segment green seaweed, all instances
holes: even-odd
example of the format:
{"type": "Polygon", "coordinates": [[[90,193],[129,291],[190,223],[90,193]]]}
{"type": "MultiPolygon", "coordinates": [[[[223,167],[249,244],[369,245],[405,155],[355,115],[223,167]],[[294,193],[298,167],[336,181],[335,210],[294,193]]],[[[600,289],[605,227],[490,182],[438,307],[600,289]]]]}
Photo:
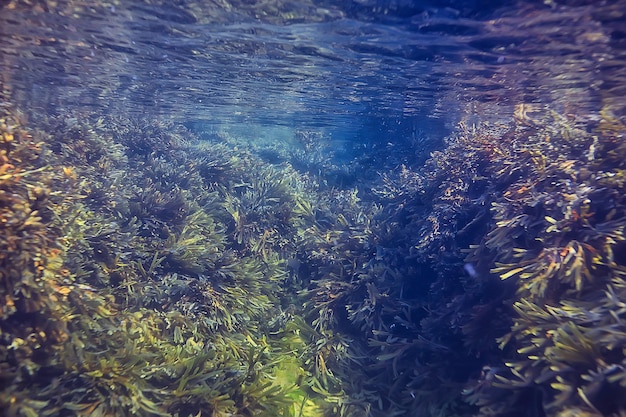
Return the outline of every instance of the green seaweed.
{"type": "Polygon", "coordinates": [[[295,133],[296,150],[254,144],[221,132],[219,143],[201,140],[184,127],[167,122],[85,114],[43,117],[29,127],[14,109],[4,107],[0,125],[0,214],[3,230],[0,255],[0,413],[11,415],[399,416],[404,415],[469,416],[568,415],[619,415],[624,413],[626,314],[625,210],[623,123],[604,111],[600,123],[583,127],[550,110],[519,106],[510,122],[461,125],[423,165],[404,161],[366,171],[358,184],[328,183],[331,173],[349,173],[385,154],[378,149],[342,168],[321,159],[324,135],[304,131],[295,133]],[[300,173],[284,161],[300,162],[300,173]],[[269,153],[282,163],[268,164],[269,153]]]}

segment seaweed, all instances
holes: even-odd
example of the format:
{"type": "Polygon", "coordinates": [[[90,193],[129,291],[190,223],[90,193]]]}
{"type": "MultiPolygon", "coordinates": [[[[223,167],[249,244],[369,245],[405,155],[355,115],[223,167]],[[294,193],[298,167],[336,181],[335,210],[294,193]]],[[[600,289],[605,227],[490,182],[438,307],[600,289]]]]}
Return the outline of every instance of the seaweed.
{"type": "MultiPolygon", "coordinates": [[[[618,181],[607,183],[605,173],[616,169],[616,159],[605,159],[600,155],[609,155],[614,147],[614,138],[599,131],[588,132],[572,126],[565,118],[548,111],[531,118],[527,115],[524,122],[525,130],[517,130],[527,138],[523,149],[533,148],[532,152],[518,154],[516,164],[526,163],[529,169],[524,178],[508,185],[499,201],[493,205],[495,224],[484,240],[484,246],[476,246],[474,252],[483,256],[485,249],[495,254],[493,272],[505,280],[515,279],[518,290],[511,331],[499,338],[501,347],[510,352],[511,359],[496,367],[488,380],[480,383],[480,394],[472,389],[469,401],[481,406],[481,415],[514,415],[522,400],[532,393],[534,407],[539,415],[611,415],[620,412],[623,406],[618,398],[621,389],[609,375],[617,375],[624,363],[623,355],[616,350],[623,341],[621,334],[623,319],[617,305],[623,295],[618,295],[613,285],[621,279],[621,267],[614,260],[614,250],[623,240],[624,220],[621,194],[624,186],[618,181]],[[504,404],[505,392],[513,393],[504,404]]],[[[505,175],[499,170],[495,175],[505,175]]]]}
{"type": "MultiPolygon", "coordinates": [[[[21,270],[3,266],[2,365],[3,372],[2,413],[9,415],[196,415],[202,411],[214,415],[321,415],[304,380],[278,383],[273,378],[286,362],[293,363],[293,348],[305,349],[301,339],[286,344],[282,339],[298,330],[281,330],[293,320],[268,323],[281,313],[281,303],[290,303],[275,296],[287,273],[279,243],[262,245],[253,241],[245,252],[236,251],[238,244],[227,231],[230,219],[221,198],[226,189],[209,184],[214,180],[191,165],[182,171],[171,168],[189,162],[198,150],[182,138],[180,130],[157,124],[145,124],[123,119],[57,117],[44,119],[38,142],[12,119],[2,128],[13,133],[5,134],[2,182],[6,222],[5,260],[21,270]],[[40,388],[36,394],[28,390],[35,386],[40,388]],[[141,169],[129,170],[129,163],[141,169]]],[[[299,207],[308,207],[290,176],[281,182],[277,172],[257,162],[261,176],[253,189],[263,194],[258,197],[234,186],[227,192],[244,201],[242,207],[254,215],[258,203],[267,204],[269,214],[278,203],[287,209],[292,201],[300,201],[299,207]]],[[[263,226],[289,231],[296,220],[287,210],[281,217],[252,219],[263,226]]],[[[244,177],[242,167],[226,161],[221,166],[231,170],[228,178],[244,177]]],[[[215,161],[230,156],[217,152],[215,161]]]]}
{"type": "Polygon", "coordinates": [[[223,132],[219,143],[200,140],[183,126],[154,120],[85,114],[42,117],[28,127],[18,111],[7,106],[0,122],[1,309],[0,314],[0,411],[7,415],[155,415],[377,416],[402,415],[465,416],[619,415],[624,412],[626,277],[623,123],[605,110],[596,125],[582,126],[544,107],[521,105],[509,122],[460,125],[425,162],[394,158],[385,166],[370,167],[359,180],[331,183],[327,173],[351,173],[387,152],[380,147],[345,164],[320,159],[328,144],[320,132],[296,132],[294,150],[255,144],[223,132]],[[267,159],[270,150],[282,164],[273,166],[267,159]],[[283,161],[300,161],[299,171],[283,161]]]}

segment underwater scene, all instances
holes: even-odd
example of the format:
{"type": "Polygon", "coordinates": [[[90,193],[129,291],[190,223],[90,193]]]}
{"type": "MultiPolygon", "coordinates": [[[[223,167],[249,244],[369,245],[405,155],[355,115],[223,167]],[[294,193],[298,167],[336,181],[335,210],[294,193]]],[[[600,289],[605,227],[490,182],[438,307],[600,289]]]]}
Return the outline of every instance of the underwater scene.
{"type": "Polygon", "coordinates": [[[626,0],[0,0],[0,416],[353,417],[626,417],[626,0]]]}

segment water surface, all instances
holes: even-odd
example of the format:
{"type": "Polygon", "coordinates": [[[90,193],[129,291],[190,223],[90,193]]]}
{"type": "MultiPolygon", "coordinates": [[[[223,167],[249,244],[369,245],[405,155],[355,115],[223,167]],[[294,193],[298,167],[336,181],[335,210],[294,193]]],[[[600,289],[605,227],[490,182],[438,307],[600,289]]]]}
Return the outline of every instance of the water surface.
{"type": "Polygon", "coordinates": [[[340,136],[352,131],[353,139],[376,124],[383,131],[392,131],[399,123],[403,134],[452,124],[469,115],[510,114],[519,103],[540,103],[561,112],[583,116],[608,104],[621,113],[624,108],[624,2],[615,2],[383,2],[280,1],[270,2],[182,2],[134,1],[97,3],[74,1],[32,5],[14,0],[3,7],[0,17],[2,72],[15,97],[46,112],[61,113],[72,107],[90,107],[99,111],[158,115],[187,123],[282,125],[300,128],[327,128],[340,136]]]}

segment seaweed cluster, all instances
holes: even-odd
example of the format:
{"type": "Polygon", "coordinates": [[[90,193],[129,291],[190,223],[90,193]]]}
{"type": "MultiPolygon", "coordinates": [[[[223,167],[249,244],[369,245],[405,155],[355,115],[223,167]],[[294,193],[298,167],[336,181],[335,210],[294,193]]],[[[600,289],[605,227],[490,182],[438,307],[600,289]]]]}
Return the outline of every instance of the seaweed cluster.
{"type": "Polygon", "coordinates": [[[33,410],[41,404],[31,393],[37,375],[43,372],[53,374],[59,353],[70,337],[68,326],[71,309],[65,304],[72,290],[69,279],[69,271],[63,267],[63,252],[56,242],[58,230],[48,228],[56,215],[50,208],[50,202],[55,198],[51,185],[58,176],[45,162],[46,151],[38,137],[27,130],[20,114],[3,111],[0,117],[0,317],[0,385],[4,388],[0,394],[0,409],[6,415],[37,415],[33,410]]]}
{"type": "Polygon", "coordinates": [[[225,133],[201,140],[185,127],[156,120],[83,114],[28,118],[10,106],[3,107],[0,123],[0,385],[0,413],[9,416],[81,415],[344,416],[560,416],[624,415],[626,275],[625,125],[606,111],[582,124],[538,106],[520,105],[509,122],[461,125],[426,162],[384,158],[389,149],[374,146],[347,164],[323,160],[316,144],[323,135],[299,131],[294,134],[295,149],[272,148],[275,158],[225,133]],[[355,166],[367,171],[356,182],[355,166]],[[389,166],[371,165],[372,160],[389,161],[389,166]],[[344,172],[347,176],[333,182],[331,175],[344,172]]]}
{"type": "Polygon", "coordinates": [[[498,340],[508,354],[505,363],[497,364],[487,390],[484,386],[470,396],[481,408],[481,415],[519,415],[520,404],[538,410],[539,415],[622,415],[625,405],[623,399],[626,358],[624,354],[624,274],[626,246],[624,228],[626,224],[623,173],[626,150],[623,139],[625,126],[605,112],[596,127],[584,129],[549,111],[536,111],[531,114],[516,114],[519,123],[511,133],[526,138],[511,149],[497,152],[492,176],[507,186],[491,208],[496,225],[487,233],[481,245],[473,249],[472,258],[493,259],[492,272],[504,280],[515,280],[516,292],[512,329],[498,340]]]}
{"type": "Polygon", "coordinates": [[[624,125],[605,111],[596,124],[579,124],[547,109],[519,105],[511,123],[485,123],[471,128],[461,123],[456,134],[447,139],[445,149],[434,152],[424,167],[401,166],[386,173],[360,198],[357,189],[318,203],[317,224],[307,229],[298,247],[312,281],[306,295],[310,320],[323,337],[320,346],[333,353],[331,370],[337,381],[326,383],[326,396],[342,392],[340,415],[485,415],[512,416],[619,415],[623,414],[624,372],[624,223],[624,125]]]}
{"type": "Polygon", "coordinates": [[[307,325],[294,317],[289,296],[278,291],[288,276],[286,256],[290,253],[282,241],[299,218],[296,201],[307,199],[290,174],[282,174],[249,155],[190,142],[191,135],[183,129],[157,123],[141,123],[121,118],[95,118],[51,117],[38,124],[39,131],[30,132],[8,112],[2,120],[2,157],[3,239],[1,344],[2,387],[0,409],[3,415],[216,415],[320,415],[324,399],[312,400],[302,357],[312,336],[299,333],[307,325]],[[225,169],[231,182],[221,181],[220,172],[225,169]]]}
{"type": "Polygon", "coordinates": [[[416,170],[404,165],[385,173],[367,188],[331,193],[316,206],[319,210],[317,224],[308,228],[298,246],[312,281],[306,294],[310,320],[331,349],[332,371],[340,382],[328,383],[326,396],[341,390],[343,395],[339,415],[460,415],[469,415],[472,409],[460,396],[463,385],[481,366],[476,356],[498,351],[495,340],[511,323],[505,316],[493,317],[490,313],[502,306],[504,295],[497,279],[481,283],[464,273],[464,248],[482,232],[486,232],[490,214],[486,195],[487,181],[481,175],[480,154],[470,157],[464,152],[470,140],[449,139],[447,150],[435,153],[427,165],[416,170]],[[491,326],[492,338],[477,334],[475,339],[468,335],[468,324],[480,321],[491,326]]]}

